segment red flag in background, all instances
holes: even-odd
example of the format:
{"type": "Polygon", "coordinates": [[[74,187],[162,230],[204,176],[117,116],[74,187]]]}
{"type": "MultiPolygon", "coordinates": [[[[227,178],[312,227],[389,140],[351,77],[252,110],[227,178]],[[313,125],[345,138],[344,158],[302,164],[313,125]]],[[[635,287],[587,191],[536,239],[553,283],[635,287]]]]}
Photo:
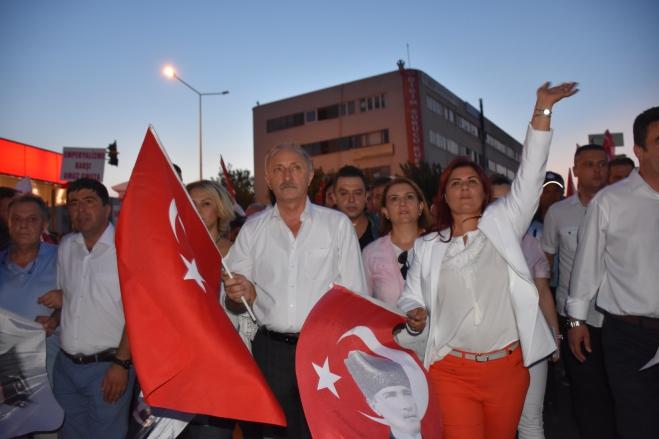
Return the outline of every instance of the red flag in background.
{"type": "Polygon", "coordinates": [[[305,322],[297,345],[296,360],[296,375],[306,418],[313,437],[317,439],[415,437],[421,436],[425,439],[442,438],[442,429],[438,403],[426,375],[423,365],[412,351],[401,348],[393,338],[392,329],[405,322],[405,318],[339,286],[334,286],[314,307],[305,322]]]}
{"type": "Polygon", "coordinates": [[[609,130],[606,130],[604,134],[604,138],[602,147],[606,152],[608,156],[609,160],[611,160],[615,158],[615,146],[613,138],[609,130]]]}
{"type": "Polygon", "coordinates": [[[138,377],[147,403],[153,406],[184,412],[275,424],[285,425],[283,413],[257,366],[218,302],[221,257],[151,127],[147,132],[130,180],[117,227],[116,244],[122,297],[130,346],[138,377]]]}
{"type": "Polygon", "coordinates": [[[566,197],[569,197],[573,195],[576,191],[573,180],[572,172],[571,168],[569,168],[568,173],[567,186],[566,193],[566,197]]]}
{"type": "Polygon", "coordinates": [[[227,190],[231,196],[235,203],[236,197],[236,193],[235,189],[233,185],[232,179],[221,156],[221,160],[220,160],[223,173],[226,185],[227,190]]]}

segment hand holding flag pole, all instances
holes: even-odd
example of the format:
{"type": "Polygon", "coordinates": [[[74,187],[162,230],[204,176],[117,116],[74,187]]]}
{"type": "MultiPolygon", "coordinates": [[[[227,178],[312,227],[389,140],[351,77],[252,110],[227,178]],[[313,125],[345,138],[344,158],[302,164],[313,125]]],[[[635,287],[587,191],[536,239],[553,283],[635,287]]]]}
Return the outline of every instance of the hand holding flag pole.
{"type": "MultiPolygon", "coordinates": [[[[253,322],[256,323],[256,317],[253,311],[244,296],[241,296],[241,301],[245,307],[253,322]]],[[[224,262],[223,258],[221,262],[224,270],[231,279],[233,279],[233,275],[224,262]]]]}

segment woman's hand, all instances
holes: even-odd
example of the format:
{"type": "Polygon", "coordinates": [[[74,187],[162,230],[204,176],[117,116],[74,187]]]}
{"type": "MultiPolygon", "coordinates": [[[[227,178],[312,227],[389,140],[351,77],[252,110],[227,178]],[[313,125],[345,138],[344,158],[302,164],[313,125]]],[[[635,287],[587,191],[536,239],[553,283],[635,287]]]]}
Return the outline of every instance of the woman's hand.
{"type": "Polygon", "coordinates": [[[406,323],[409,329],[416,333],[422,332],[426,325],[428,315],[426,309],[422,307],[419,307],[412,310],[407,313],[407,319],[406,323]]]}
{"type": "Polygon", "coordinates": [[[531,121],[533,129],[541,131],[549,131],[550,127],[551,111],[553,107],[556,103],[564,98],[571,96],[578,92],[577,86],[577,82],[566,82],[552,87],[550,82],[546,82],[537,89],[537,99],[531,121]],[[549,114],[544,113],[548,110],[549,114]]]}
{"type": "Polygon", "coordinates": [[[552,87],[550,82],[546,82],[537,89],[537,100],[536,109],[551,109],[553,105],[562,99],[573,95],[578,92],[577,86],[577,82],[566,82],[552,87]]]}

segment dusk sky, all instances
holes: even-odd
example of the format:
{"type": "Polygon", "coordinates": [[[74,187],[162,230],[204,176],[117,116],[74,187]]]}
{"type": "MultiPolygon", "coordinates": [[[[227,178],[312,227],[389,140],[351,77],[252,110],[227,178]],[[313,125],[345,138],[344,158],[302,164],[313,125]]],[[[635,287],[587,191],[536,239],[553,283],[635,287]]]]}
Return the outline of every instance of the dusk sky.
{"type": "Polygon", "coordinates": [[[580,93],[556,106],[552,124],[555,130],[549,168],[566,175],[576,143],[585,144],[589,133],[624,132],[625,146],[616,152],[633,156],[632,121],[639,112],[659,104],[659,2],[655,0],[461,1],[338,1],[326,2],[118,1],[1,0],[0,5],[0,137],[61,152],[63,146],[104,148],[116,138],[120,152],[118,168],[106,165],[104,182],[108,187],[128,179],[148,125],[152,123],[171,159],[182,167],[185,183],[198,179],[197,98],[192,91],[160,74],[164,65],[172,62],[181,78],[203,92],[230,90],[230,95],[204,97],[204,177],[217,175],[220,153],[233,167],[253,169],[252,108],[256,105],[394,70],[398,59],[407,60],[406,43],[410,44],[410,66],[422,70],[477,108],[482,97],[486,116],[521,142],[529,120],[537,86],[544,81],[579,81],[580,93]]]}

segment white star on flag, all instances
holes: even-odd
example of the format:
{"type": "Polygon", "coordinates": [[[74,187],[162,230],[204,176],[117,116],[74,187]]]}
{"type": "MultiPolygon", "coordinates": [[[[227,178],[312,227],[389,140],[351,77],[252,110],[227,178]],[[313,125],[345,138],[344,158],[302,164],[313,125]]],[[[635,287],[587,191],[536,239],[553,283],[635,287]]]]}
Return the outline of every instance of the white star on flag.
{"type": "Polygon", "coordinates": [[[330,371],[327,356],[322,367],[317,365],[313,362],[312,364],[319,378],[317,390],[328,389],[338,398],[340,399],[334,383],[342,378],[335,374],[330,371]]]}
{"type": "Polygon", "coordinates": [[[205,294],[206,292],[204,285],[204,280],[202,276],[201,276],[199,272],[194,258],[189,262],[182,254],[180,256],[186,266],[187,270],[188,270],[184,276],[184,280],[194,280],[204,292],[205,294]]]}

